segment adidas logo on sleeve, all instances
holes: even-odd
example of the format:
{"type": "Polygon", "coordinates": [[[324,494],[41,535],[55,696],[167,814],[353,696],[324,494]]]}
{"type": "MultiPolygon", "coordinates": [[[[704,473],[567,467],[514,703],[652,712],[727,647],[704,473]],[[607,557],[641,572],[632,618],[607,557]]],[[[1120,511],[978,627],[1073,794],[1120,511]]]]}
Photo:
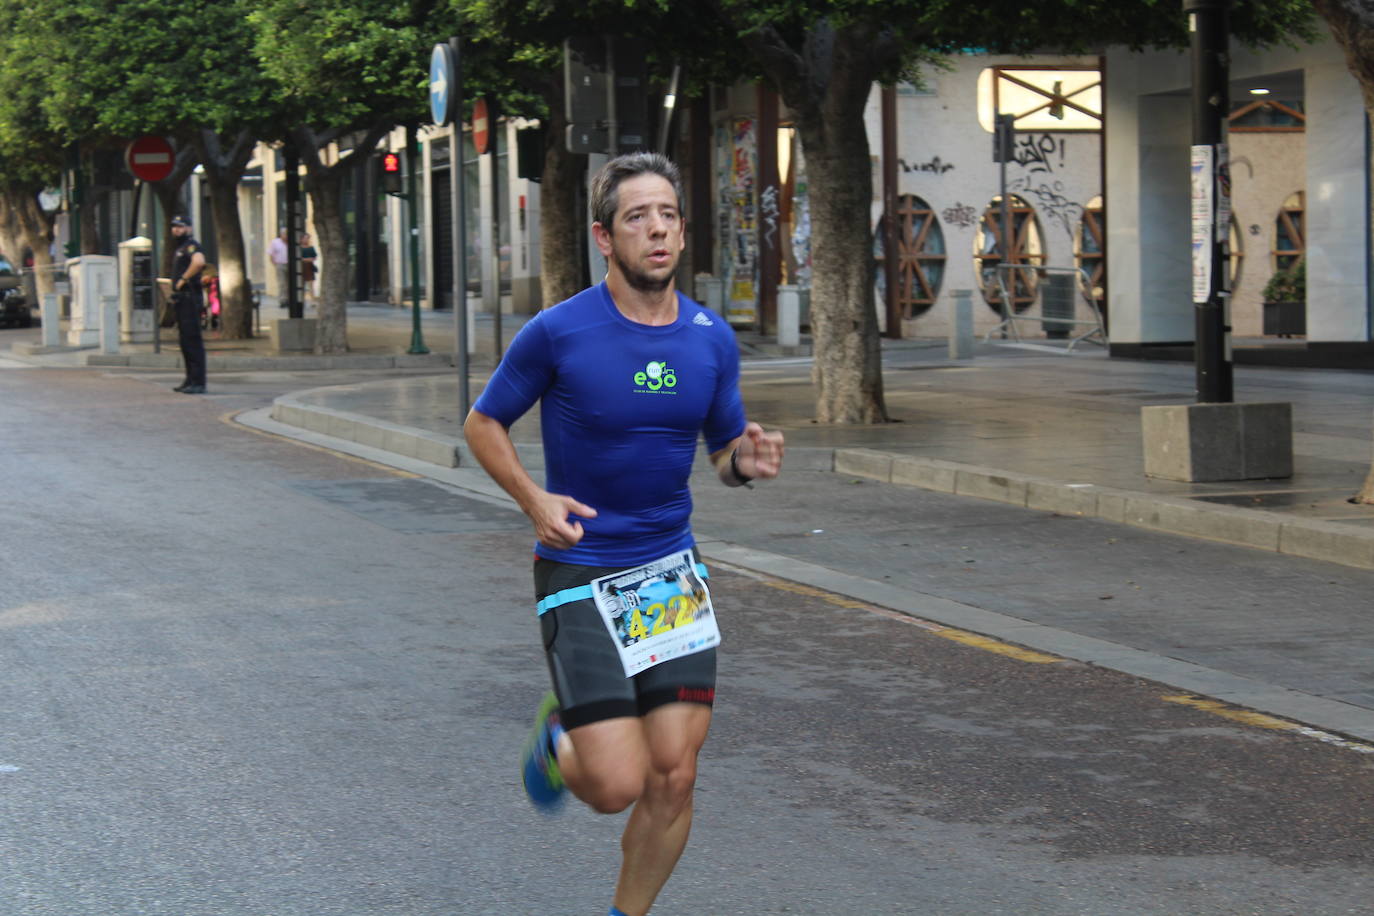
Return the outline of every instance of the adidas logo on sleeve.
{"type": "Polygon", "coordinates": [[[706,312],[699,312],[694,317],[692,321],[693,324],[706,327],[713,326],[714,323],[706,312]]]}

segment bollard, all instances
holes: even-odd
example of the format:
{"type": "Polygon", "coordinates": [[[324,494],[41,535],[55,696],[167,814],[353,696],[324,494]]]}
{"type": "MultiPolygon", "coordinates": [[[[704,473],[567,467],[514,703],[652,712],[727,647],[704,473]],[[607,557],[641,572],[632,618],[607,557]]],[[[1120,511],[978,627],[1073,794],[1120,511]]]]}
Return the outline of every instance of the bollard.
{"type": "Polygon", "coordinates": [[[100,296],[100,327],[99,336],[100,352],[104,355],[115,355],[120,352],[119,335],[119,295],[105,294],[100,296]]]}
{"type": "Polygon", "coordinates": [[[778,285],[777,290],[777,341],[780,346],[795,347],[800,345],[800,292],[798,287],[793,285],[778,285]]]}
{"type": "Polygon", "coordinates": [[[972,289],[955,289],[953,293],[953,298],[949,337],[949,358],[954,359],[971,359],[974,355],[974,341],[972,303],[972,289]]]}
{"type": "Polygon", "coordinates": [[[58,297],[57,293],[47,293],[42,296],[40,315],[42,334],[41,333],[42,347],[60,347],[60,314],[58,297]]]}

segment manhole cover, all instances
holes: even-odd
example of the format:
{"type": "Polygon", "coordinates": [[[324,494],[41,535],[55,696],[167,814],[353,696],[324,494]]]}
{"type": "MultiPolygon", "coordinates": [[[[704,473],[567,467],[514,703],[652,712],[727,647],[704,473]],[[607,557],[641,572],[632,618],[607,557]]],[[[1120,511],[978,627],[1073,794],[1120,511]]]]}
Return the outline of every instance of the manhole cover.
{"type": "Polygon", "coordinates": [[[457,534],[520,529],[526,526],[524,517],[518,511],[459,494],[450,488],[425,479],[403,478],[332,481],[300,481],[287,484],[290,488],[333,504],[369,521],[402,533],[423,534],[457,534]]]}

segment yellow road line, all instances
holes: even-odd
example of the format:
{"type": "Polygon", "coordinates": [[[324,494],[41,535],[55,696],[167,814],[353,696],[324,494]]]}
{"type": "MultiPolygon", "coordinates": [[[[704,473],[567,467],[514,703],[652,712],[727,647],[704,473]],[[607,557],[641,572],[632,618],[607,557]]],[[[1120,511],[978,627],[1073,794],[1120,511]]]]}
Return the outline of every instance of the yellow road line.
{"type": "Polygon", "coordinates": [[[422,475],[402,470],[344,452],[252,427],[245,424],[236,422],[235,418],[253,408],[226,412],[220,416],[220,420],[236,429],[251,432],[277,441],[320,452],[328,455],[357,463],[404,478],[418,478],[422,475]]]}
{"type": "Polygon", "coordinates": [[[1374,754],[1374,745],[1351,740],[1294,722],[1234,706],[1217,700],[1191,695],[1167,695],[1160,698],[1167,702],[1184,705],[1244,724],[1273,730],[1290,732],[1363,754],[1374,754]]]}
{"type": "Polygon", "coordinates": [[[1214,714],[1226,719],[1257,727],[1275,730],[1293,730],[1297,728],[1296,724],[1279,718],[1233,706],[1217,700],[1191,695],[1168,695],[1161,697],[1164,701],[1187,706],[1214,714]]]}

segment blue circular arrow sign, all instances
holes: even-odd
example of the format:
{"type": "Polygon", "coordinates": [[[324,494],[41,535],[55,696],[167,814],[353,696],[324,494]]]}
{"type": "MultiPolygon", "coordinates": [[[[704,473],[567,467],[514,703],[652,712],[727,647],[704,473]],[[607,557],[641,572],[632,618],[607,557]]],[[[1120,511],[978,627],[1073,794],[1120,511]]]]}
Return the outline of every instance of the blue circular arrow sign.
{"type": "Polygon", "coordinates": [[[452,119],[452,101],[456,97],[455,76],[456,71],[454,53],[452,47],[446,43],[435,44],[432,54],[429,72],[430,86],[430,106],[433,123],[438,126],[446,126],[452,119]]]}

